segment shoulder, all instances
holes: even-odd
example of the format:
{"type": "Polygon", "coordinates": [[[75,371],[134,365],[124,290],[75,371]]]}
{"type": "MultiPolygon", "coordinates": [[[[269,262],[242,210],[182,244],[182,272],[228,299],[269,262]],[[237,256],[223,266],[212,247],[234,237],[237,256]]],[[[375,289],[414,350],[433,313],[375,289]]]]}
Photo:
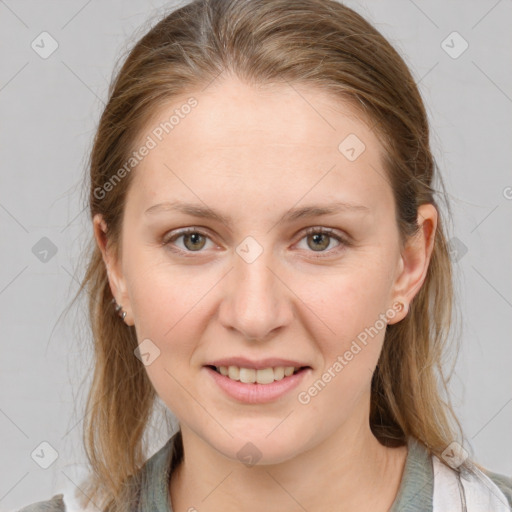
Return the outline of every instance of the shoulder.
{"type": "Polygon", "coordinates": [[[484,474],[490,478],[494,484],[498,487],[508,500],[508,505],[512,508],[512,477],[497,473],[487,470],[483,470],[484,474]]]}
{"type": "MultiPolygon", "coordinates": [[[[181,441],[181,432],[179,429],[167,442],[164,446],[150,457],[139,471],[129,478],[129,486],[133,492],[134,499],[139,500],[143,505],[142,510],[161,510],[162,503],[165,510],[172,510],[169,502],[168,487],[168,482],[172,471],[181,460],[183,456],[183,451],[181,441]]],[[[65,491],[56,495],[46,501],[37,502],[11,512],[75,512],[83,510],[73,496],[72,492],[65,491]]],[[[93,512],[99,512],[98,508],[93,508],[93,512]]]]}
{"type": "Polygon", "coordinates": [[[54,496],[50,499],[46,501],[42,501],[35,503],[29,505],[15,512],[66,512],[66,506],[65,506],[63,494],[59,494],[54,496]]]}

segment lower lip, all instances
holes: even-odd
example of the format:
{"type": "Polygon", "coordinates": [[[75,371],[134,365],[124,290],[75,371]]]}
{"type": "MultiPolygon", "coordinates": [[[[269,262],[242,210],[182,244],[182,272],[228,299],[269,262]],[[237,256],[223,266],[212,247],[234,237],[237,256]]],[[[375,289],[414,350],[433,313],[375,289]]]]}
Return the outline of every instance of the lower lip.
{"type": "Polygon", "coordinates": [[[224,392],[231,397],[241,402],[251,404],[260,404],[270,402],[279,398],[293,389],[298,386],[307,373],[312,372],[311,368],[303,369],[296,373],[282,379],[269,384],[245,383],[233,380],[228,377],[221,374],[209,367],[203,367],[212,377],[213,379],[224,392]]]}

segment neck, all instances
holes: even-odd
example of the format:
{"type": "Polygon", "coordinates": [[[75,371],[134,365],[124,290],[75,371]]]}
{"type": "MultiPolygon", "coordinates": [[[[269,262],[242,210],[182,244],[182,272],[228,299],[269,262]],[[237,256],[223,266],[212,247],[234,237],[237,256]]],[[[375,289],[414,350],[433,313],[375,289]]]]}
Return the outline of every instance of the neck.
{"type": "Polygon", "coordinates": [[[170,484],[170,495],[174,512],[183,512],[191,510],[237,512],[241,509],[248,512],[293,510],[301,508],[310,512],[333,510],[341,512],[359,512],[366,509],[375,512],[386,512],[391,507],[399,488],[407,453],[407,447],[389,448],[382,446],[372,433],[367,422],[361,422],[358,428],[349,430],[341,428],[312,449],[279,464],[256,465],[249,467],[222,455],[185,426],[181,426],[185,459],[173,473],[170,484]]]}

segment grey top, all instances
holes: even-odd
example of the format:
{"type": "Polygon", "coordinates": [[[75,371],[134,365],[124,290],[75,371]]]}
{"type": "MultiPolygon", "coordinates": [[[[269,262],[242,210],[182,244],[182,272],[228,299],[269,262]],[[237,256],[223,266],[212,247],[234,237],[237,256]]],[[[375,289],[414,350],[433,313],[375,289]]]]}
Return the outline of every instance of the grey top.
{"type": "MultiPolygon", "coordinates": [[[[410,437],[408,441],[408,453],[402,478],[398,493],[389,512],[432,512],[433,490],[433,472],[432,459],[424,445],[414,438],[410,437]]],[[[140,482],[137,503],[134,502],[131,512],[172,512],[169,494],[169,480],[172,468],[173,444],[176,438],[176,432],[161,449],[148,459],[139,472],[140,482]]],[[[62,493],[47,501],[35,503],[20,510],[19,512],[66,512],[62,493]]],[[[488,471],[484,472],[501,490],[507,498],[512,509],[512,478],[488,471]]]]}

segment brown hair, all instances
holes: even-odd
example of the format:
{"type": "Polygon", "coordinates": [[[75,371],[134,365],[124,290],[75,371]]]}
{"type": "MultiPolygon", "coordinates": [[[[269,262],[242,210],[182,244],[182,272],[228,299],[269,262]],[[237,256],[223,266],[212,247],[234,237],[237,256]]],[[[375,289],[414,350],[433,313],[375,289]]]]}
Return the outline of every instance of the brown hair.
{"type": "MultiPolygon", "coordinates": [[[[433,252],[424,284],[411,303],[408,315],[399,323],[387,326],[383,350],[372,380],[370,422],[372,430],[382,444],[392,446],[405,445],[407,436],[414,436],[438,457],[452,440],[463,440],[462,430],[448,399],[447,378],[443,367],[447,345],[458,348],[458,340],[450,337],[454,291],[452,270],[444,223],[435,198],[434,179],[442,185],[430,148],[428,119],[421,97],[407,65],[390,43],[356,12],[332,0],[195,0],[169,13],[135,44],[111,85],[108,101],[102,114],[90,158],[90,215],[102,214],[108,226],[108,243],[119,257],[121,227],[126,195],[134,173],[128,173],[106,194],[97,194],[127,161],[144,126],[160,106],[178,96],[206,86],[226,72],[250,84],[310,84],[354,105],[364,118],[372,122],[385,150],[385,170],[396,201],[396,219],[402,244],[417,231],[417,206],[426,203],[435,204],[439,215],[433,252]]],[[[84,439],[91,470],[89,498],[120,504],[123,485],[145,462],[143,439],[155,401],[155,392],[140,361],[133,355],[137,344],[135,328],[126,326],[115,313],[103,258],[93,238],[90,242],[87,269],[78,294],[87,289],[94,348],[94,373],[88,397],[84,439]]]]}

